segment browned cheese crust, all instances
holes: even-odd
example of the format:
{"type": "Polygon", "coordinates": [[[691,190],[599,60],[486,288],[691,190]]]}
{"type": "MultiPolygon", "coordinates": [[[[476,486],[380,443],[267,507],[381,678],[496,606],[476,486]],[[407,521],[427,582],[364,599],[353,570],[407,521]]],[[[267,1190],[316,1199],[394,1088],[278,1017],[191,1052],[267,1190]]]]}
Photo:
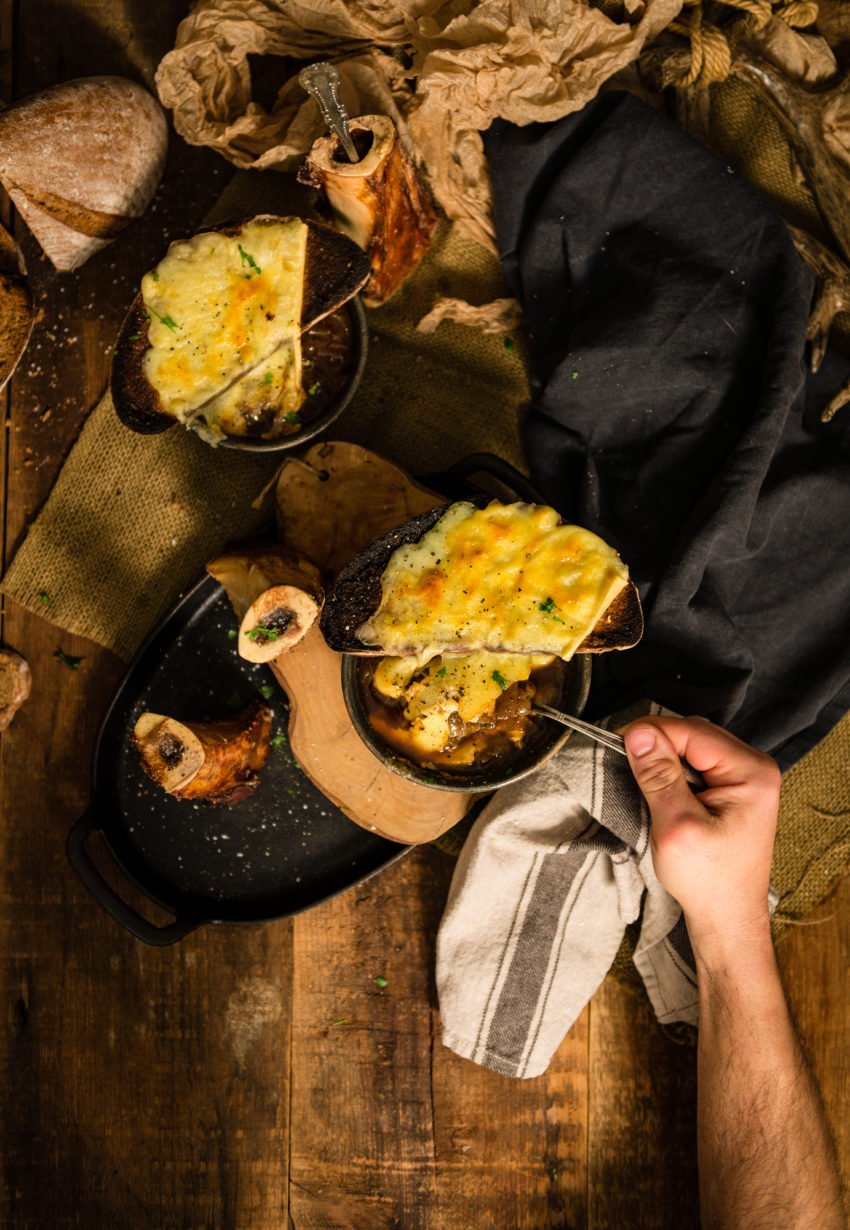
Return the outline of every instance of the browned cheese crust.
{"type": "MultiPolygon", "coordinates": [[[[362,655],[383,655],[382,648],[365,645],[357,639],[356,631],[378,608],[382,598],[381,577],[394,551],[401,546],[417,542],[436,524],[451,505],[444,504],[419,515],[374,542],[343,569],[327,594],[319,625],[328,645],[339,652],[362,655]]],[[[596,653],[633,647],[643,635],[643,615],[637,588],[631,580],[625,589],[615,598],[576,652],[596,653]]]]}

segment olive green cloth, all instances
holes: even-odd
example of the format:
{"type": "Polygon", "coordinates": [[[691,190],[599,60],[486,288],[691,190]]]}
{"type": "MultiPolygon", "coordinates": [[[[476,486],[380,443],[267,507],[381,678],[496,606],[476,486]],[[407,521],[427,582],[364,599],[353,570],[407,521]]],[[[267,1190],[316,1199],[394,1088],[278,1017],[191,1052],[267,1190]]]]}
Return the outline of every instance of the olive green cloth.
{"type": "MultiPolygon", "coordinates": [[[[271,517],[272,500],[252,506],[283,460],[281,452],[266,457],[213,448],[178,426],[156,436],[139,436],[120,424],[107,393],[92,411],[46,502],[3,579],[2,592],[64,629],[87,637],[129,659],[175,598],[201,575],[205,563],[227,542],[247,536],[271,517]],[[50,594],[49,609],[38,595],[50,594]]],[[[491,451],[524,468],[519,422],[529,391],[519,348],[506,346],[504,337],[446,321],[432,334],[418,333],[416,325],[441,295],[452,294],[479,304],[507,295],[497,259],[481,246],[459,237],[443,226],[418,271],[386,307],[369,312],[369,359],[357,396],[328,434],[374,448],[415,473],[437,472],[470,452],[491,451]]],[[[238,173],[216,205],[209,221],[239,218],[260,212],[310,212],[315,195],[281,174],[238,173]]]]}

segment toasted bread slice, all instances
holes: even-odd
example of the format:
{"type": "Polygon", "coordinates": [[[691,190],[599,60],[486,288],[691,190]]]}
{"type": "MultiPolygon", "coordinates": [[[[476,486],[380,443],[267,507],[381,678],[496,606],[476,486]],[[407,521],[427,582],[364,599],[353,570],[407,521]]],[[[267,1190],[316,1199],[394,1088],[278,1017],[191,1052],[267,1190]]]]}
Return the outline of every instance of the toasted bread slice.
{"type": "MultiPolygon", "coordinates": [[[[369,259],[351,240],[328,226],[300,218],[307,225],[306,254],[304,269],[300,329],[304,332],[352,298],[367,280],[370,270],[369,259]]],[[[122,423],[138,433],[153,434],[166,430],[178,421],[174,415],[165,412],[159,393],[150,382],[145,372],[145,356],[151,345],[149,338],[150,320],[140,292],[132,303],[119,335],[112,364],[111,389],[114,406],[122,423]]],[[[295,220],[271,215],[264,215],[241,222],[202,229],[198,234],[218,234],[230,238],[237,237],[248,223],[281,224],[295,220]]],[[[256,366],[260,366],[267,360],[261,359],[256,366]]]]}
{"type": "MultiPolygon", "coordinates": [[[[327,595],[320,621],[321,630],[329,646],[340,652],[359,655],[383,655],[386,651],[378,646],[364,644],[358,637],[358,631],[380,606],[382,595],[382,577],[392,555],[398,547],[419,542],[453,505],[443,504],[415,517],[374,542],[350,562],[340,573],[327,595]]],[[[630,580],[604,611],[594,628],[579,646],[577,652],[596,653],[633,647],[643,634],[643,615],[636,585],[630,580]]],[[[488,645],[487,649],[496,652],[516,652],[510,645],[488,645]]],[[[446,651],[454,653],[470,652],[470,647],[454,644],[446,647],[446,651]]]]}

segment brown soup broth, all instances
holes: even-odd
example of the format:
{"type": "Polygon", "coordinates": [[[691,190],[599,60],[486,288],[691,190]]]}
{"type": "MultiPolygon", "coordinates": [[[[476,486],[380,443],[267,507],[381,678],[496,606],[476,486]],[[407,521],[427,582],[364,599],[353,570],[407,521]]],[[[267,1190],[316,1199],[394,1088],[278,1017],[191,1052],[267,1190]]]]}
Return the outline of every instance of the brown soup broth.
{"type": "Polygon", "coordinates": [[[306,397],[299,414],[302,424],[309,424],[323,412],[347,382],[354,362],[354,339],[351,319],[348,309],[343,307],[320,321],[302,336],[302,381],[306,397]]]}
{"type": "Polygon", "coordinates": [[[404,701],[392,699],[378,693],[373,686],[374,674],[382,658],[364,657],[359,660],[357,670],[358,688],[367,720],[378,738],[391,749],[419,765],[446,773],[458,772],[467,774],[505,768],[544,740],[551,729],[549,720],[528,711],[534,700],[555,707],[561,703],[572,668],[570,663],[559,659],[533,672],[528,681],[511,685],[497,701],[494,711],[478,728],[461,738],[444,752],[424,754],[410,738],[410,725],[404,714],[404,701]],[[508,729],[521,734],[518,743],[508,735],[508,729]],[[471,751],[473,759],[469,764],[468,756],[471,751]]]}

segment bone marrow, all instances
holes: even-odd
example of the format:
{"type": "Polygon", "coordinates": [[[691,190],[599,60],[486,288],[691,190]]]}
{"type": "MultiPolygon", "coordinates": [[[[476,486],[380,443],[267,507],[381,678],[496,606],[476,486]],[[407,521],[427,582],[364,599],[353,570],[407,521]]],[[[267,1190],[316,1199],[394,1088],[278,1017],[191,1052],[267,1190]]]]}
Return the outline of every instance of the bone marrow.
{"type": "Polygon", "coordinates": [[[299,172],[299,180],[323,191],[338,228],[368,254],[371,271],[364,290],[364,302],[375,307],[386,301],[416,267],[427,250],[438,220],[433,204],[391,120],[385,116],[365,115],[351,121],[351,135],[361,160],[351,164],[334,136],[317,140],[299,172]]]}
{"type": "Polygon", "coordinates": [[[225,553],[207,564],[207,571],[223,585],[240,622],[238,637],[238,652],[245,660],[256,663],[271,661],[297,644],[317,619],[324,601],[320,572],[312,562],[278,543],[254,543],[225,553]]]}
{"type": "Polygon", "coordinates": [[[134,726],[133,741],[145,771],[156,784],[176,798],[200,800],[213,804],[233,804],[247,797],[256,789],[269,753],[272,717],[271,711],[256,700],[234,717],[214,722],[182,722],[168,716],[149,712],[143,713],[134,726]]]}

